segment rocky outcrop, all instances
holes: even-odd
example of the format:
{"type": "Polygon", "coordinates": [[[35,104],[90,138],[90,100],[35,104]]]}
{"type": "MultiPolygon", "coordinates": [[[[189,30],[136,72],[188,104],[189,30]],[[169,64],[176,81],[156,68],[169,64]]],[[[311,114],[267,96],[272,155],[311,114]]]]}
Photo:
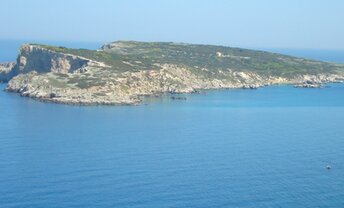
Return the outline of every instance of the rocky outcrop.
{"type": "Polygon", "coordinates": [[[104,64],[83,57],[70,54],[62,53],[47,49],[38,45],[29,44],[25,44],[20,48],[20,52],[17,58],[16,63],[11,71],[8,76],[11,78],[19,74],[29,73],[30,72],[35,71],[39,73],[46,73],[50,72],[66,74],[66,73],[85,72],[89,66],[103,66],[104,64]]]}
{"type": "Polygon", "coordinates": [[[324,84],[329,83],[339,83],[343,82],[343,75],[337,74],[318,74],[316,75],[305,75],[297,77],[295,79],[294,83],[296,83],[294,86],[294,87],[299,88],[320,88],[324,87],[324,84]]]}
{"type": "MultiPolygon", "coordinates": [[[[33,72],[16,76],[8,83],[7,90],[20,93],[21,95],[39,99],[40,100],[59,103],[83,105],[95,105],[136,104],[140,103],[144,96],[155,96],[167,93],[191,93],[206,89],[236,88],[253,89],[274,84],[293,84],[305,81],[310,76],[300,76],[288,79],[282,77],[264,76],[251,72],[234,72],[230,70],[225,71],[221,71],[221,75],[217,78],[204,76],[194,74],[191,70],[176,65],[166,64],[161,66],[160,70],[114,73],[103,76],[99,79],[89,78],[101,73],[101,69],[94,68],[82,74],[70,74],[61,76],[55,73],[38,74],[37,72],[33,72]],[[70,81],[75,79],[75,83],[70,81]]],[[[327,74],[317,76],[316,80],[320,83],[325,83],[331,81],[339,81],[344,79],[344,76],[327,74]]]]}
{"type": "Polygon", "coordinates": [[[303,82],[304,83],[294,85],[294,87],[299,88],[322,88],[323,86],[323,84],[321,83],[317,83],[310,81],[307,81],[303,82]]]}
{"type": "Polygon", "coordinates": [[[14,66],[15,66],[15,62],[9,62],[7,63],[0,63],[0,82],[6,82],[10,80],[10,73],[14,66]]]}
{"type": "Polygon", "coordinates": [[[17,59],[16,67],[19,73],[23,73],[33,71],[40,73],[50,72],[61,73],[67,73],[76,71],[86,67],[91,60],[82,57],[69,54],[60,53],[43,48],[36,45],[24,44],[20,49],[20,53],[17,59]]]}

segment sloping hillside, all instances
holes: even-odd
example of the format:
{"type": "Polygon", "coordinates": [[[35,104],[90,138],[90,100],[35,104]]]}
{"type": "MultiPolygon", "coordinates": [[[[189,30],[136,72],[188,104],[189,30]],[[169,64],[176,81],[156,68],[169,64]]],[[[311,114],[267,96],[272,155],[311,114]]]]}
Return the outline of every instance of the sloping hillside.
{"type": "Polygon", "coordinates": [[[76,49],[36,44],[26,44],[21,47],[16,63],[10,70],[6,69],[6,78],[11,79],[6,90],[17,92],[24,96],[28,96],[42,100],[60,103],[77,104],[135,104],[140,102],[143,96],[156,95],[167,93],[188,93],[203,89],[234,88],[256,88],[267,85],[276,84],[296,84],[307,87],[319,86],[325,82],[337,82],[343,80],[344,65],[288,56],[274,53],[244,49],[219,46],[174,43],[118,41],[103,45],[99,50],[76,49]]]}

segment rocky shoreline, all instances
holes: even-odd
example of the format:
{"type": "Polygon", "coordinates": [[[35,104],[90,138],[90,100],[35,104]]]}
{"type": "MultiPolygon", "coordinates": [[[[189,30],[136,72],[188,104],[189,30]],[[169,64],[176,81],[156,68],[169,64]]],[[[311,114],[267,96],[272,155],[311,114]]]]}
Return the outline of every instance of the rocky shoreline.
{"type": "MultiPolygon", "coordinates": [[[[33,98],[41,101],[74,105],[138,105],[143,101],[144,97],[155,96],[160,96],[164,94],[174,94],[195,93],[201,90],[220,89],[245,89],[250,90],[272,85],[277,85],[286,84],[291,85],[295,84],[295,87],[310,88],[316,88],[321,87],[325,84],[342,82],[344,76],[336,75],[322,75],[297,77],[289,80],[278,77],[262,79],[262,81],[254,82],[248,79],[241,82],[234,83],[228,82],[227,83],[222,80],[206,80],[202,79],[198,80],[194,77],[189,79],[184,79],[185,82],[190,82],[190,85],[181,82],[180,86],[173,86],[167,82],[158,84],[148,80],[153,78],[142,72],[138,72],[141,80],[131,86],[128,82],[132,77],[137,77],[137,74],[127,74],[125,78],[121,77],[122,81],[116,85],[95,86],[90,89],[82,89],[74,88],[66,89],[52,88],[44,84],[49,82],[49,76],[54,76],[54,74],[46,75],[41,75],[34,73],[19,75],[11,80],[7,86],[6,91],[19,93],[22,96],[33,98]],[[309,79],[316,80],[316,84],[310,84],[309,79]],[[126,86],[126,94],[120,87],[126,86]]],[[[162,77],[170,75],[160,71],[162,77]]],[[[256,75],[251,74],[251,76],[260,76],[256,75]]]]}
{"type": "MultiPolygon", "coordinates": [[[[177,63],[161,63],[157,62],[150,65],[150,69],[139,70],[136,66],[145,67],[140,62],[135,60],[130,62],[125,60],[118,62],[124,67],[131,67],[136,69],[123,71],[115,70],[107,63],[68,53],[53,50],[36,45],[30,45],[26,44],[21,47],[17,62],[0,64],[0,81],[8,81],[6,91],[18,93],[22,96],[28,97],[47,102],[76,105],[139,105],[146,96],[160,96],[167,93],[194,93],[200,90],[217,89],[257,89],[265,86],[281,84],[290,84],[296,87],[309,88],[322,87],[325,83],[344,82],[344,71],[339,71],[328,73],[320,72],[312,74],[301,73],[290,76],[262,73],[258,71],[242,70],[227,68],[215,69],[192,67],[177,63]]],[[[222,55],[221,59],[234,56],[222,55]]]]}
{"type": "Polygon", "coordinates": [[[0,83],[3,82],[7,82],[9,81],[11,77],[10,78],[10,73],[14,67],[16,63],[14,62],[8,62],[4,63],[0,63],[0,83]]]}

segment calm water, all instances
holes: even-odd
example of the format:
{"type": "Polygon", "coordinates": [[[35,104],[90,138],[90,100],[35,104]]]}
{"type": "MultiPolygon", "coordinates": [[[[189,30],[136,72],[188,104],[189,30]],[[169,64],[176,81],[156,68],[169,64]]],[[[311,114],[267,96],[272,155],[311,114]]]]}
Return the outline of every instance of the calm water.
{"type": "Polygon", "coordinates": [[[145,105],[130,107],[81,107],[50,104],[38,102],[12,94],[0,92],[1,115],[0,132],[0,207],[158,207],[298,207],[344,207],[344,127],[344,85],[335,85],[330,88],[322,89],[295,89],[291,87],[272,87],[256,90],[232,90],[211,92],[204,94],[187,95],[187,101],[173,101],[167,97],[150,101],[145,105]],[[326,164],[331,164],[333,169],[329,171],[325,169],[326,164]]]}
{"type": "Polygon", "coordinates": [[[0,85],[0,207],[40,208],[53,207],[59,208],[72,207],[140,207],[154,208],[177,207],[193,208],[212,207],[264,208],[269,207],[298,208],[311,207],[344,207],[344,85],[337,84],[325,89],[296,89],[289,86],[269,87],[257,90],[228,90],[212,91],[202,94],[186,95],[187,101],[172,100],[168,97],[147,100],[145,105],[114,107],[82,107],[42,103],[13,94],[3,92],[4,84],[0,85]],[[327,164],[332,165],[332,170],[324,169],[327,164]]]}

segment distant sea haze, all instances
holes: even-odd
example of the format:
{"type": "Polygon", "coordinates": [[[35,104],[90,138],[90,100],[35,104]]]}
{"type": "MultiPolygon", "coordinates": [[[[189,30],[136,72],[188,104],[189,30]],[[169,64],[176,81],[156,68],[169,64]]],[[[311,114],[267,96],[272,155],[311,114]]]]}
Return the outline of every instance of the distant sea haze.
{"type": "Polygon", "coordinates": [[[324,61],[340,63],[344,63],[344,49],[342,50],[331,50],[311,49],[277,49],[272,48],[270,49],[264,49],[262,50],[273,52],[299,57],[309,58],[312,59],[324,61]]]}
{"type": "MultiPolygon", "coordinates": [[[[99,42],[84,42],[50,41],[44,41],[34,40],[28,41],[20,40],[22,41],[16,40],[0,40],[0,62],[4,62],[15,61],[18,54],[18,50],[20,46],[24,43],[37,43],[48,44],[73,48],[82,48],[94,50],[99,48],[105,43],[99,42]]],[[[327,61],[331,62],[344,63],[344,50],[331,50],[309,49],[295,49],[261,48],[249,48],[254,49],[261,50],[289,55],[294,56],[308,58],[318,60],[327,61]]]]}

